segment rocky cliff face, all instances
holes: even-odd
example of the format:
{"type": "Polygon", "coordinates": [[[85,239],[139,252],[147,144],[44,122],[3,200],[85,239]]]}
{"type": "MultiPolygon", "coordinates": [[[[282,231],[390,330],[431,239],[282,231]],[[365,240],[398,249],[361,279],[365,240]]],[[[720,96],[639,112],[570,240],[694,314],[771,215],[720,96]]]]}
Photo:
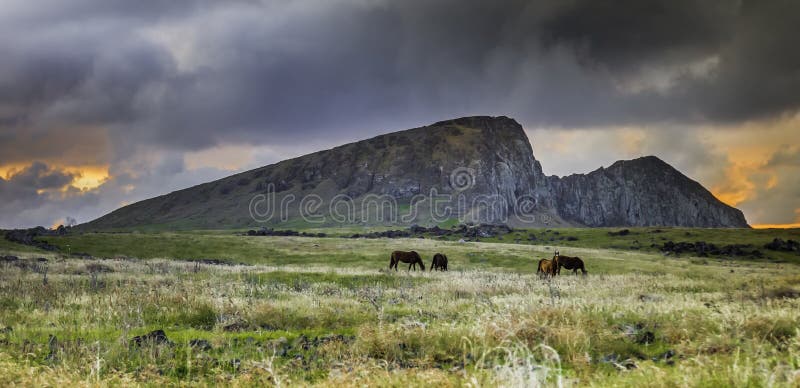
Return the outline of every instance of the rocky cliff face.
{"type": "Polygon", "coordinates": [[[565,219],[589,226],[665,226],[718,227],[748,227],[742,212],[719,201],[706,189],[653,155],[632,160],[617,162],[607,168],[601,168],[590,173],[573,175],[562,178],[553,177],[549,178],[558,213],[565,219]]]}
{"type": "Polygon", "coordinates": [[[545,177],[522,127],[515,120],[505,117],[476,116],[439,122],[428,126],[389,134],[292,159],[123,207],[82,227],[89,229],[125,228],[144,226],[172,228],[217,228],[283,224],[431,224],[457,219],[475,222],[501,222],[534,226],[582,225],[593,226],[662,225],[745,227],[746,223],[740,211],[722,204],[698,184],[655,157],[616,163],[609,168],[563,178],[545,177]],[[252,217],[254,198],[266,198],[273,201],[272,210],[279,210],[271,217],[252,217]],[[303,204],[310,198],[316,205],[303,204]]]}

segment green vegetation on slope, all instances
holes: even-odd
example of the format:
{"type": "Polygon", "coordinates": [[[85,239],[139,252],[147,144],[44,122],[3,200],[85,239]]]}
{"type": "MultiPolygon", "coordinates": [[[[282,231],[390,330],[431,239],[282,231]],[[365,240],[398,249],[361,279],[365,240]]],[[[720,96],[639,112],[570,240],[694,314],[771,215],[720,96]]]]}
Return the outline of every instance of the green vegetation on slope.
{"type": "MultiPolygon", "coordinates": [[[[427,261],[435,252],[426,250],[427,242],[417,239],[372,243],[357,239],[327,238],[299,238],[277,239],[241,236],[229,231],[197,231],[191,232],[135,233],[89,233],[41,238],[52,244],[59,246],[63,252],[78,252],[100,257],[128,256],[140,258],[218,259],[244,263],[300,264],[305,263],[324,264],[332,262],[348,265],[362,265],[366,263],[381,262],[388,257],[389,252],[377,252],[369,248],[376,244],[390,246],[399,249],[415,249],[423,253],[427,261]]],[[[797,253],[765,250],[763,246],[775,238],[800,240],[800,229],[710,229],[688,228],[626,228],[630,233],[619,235],[620,228],[570,228],[542,229],[517,229],[510,234],[496,237],[480,238],[481,242],[527,245],[540,247],[536,257],[552,257],[552,250],[560,249],[562,253],[569,256],[572,248],[590,248],[637,252],[658,253],[665,242],[694,242],[701,241],[722,246],[732,244],[748,244],[763,254],[763,258],[719,256],[711,259],[749,259],[757,261],[782,261],[800,263],[800,257],[797,253]]],[[[458,235],[439,237],[427,233],[424,240],[438,240],[454,252],[473,253],[473,257],[463,257],[477,265],[486,256],[501,258],[489,249],[472,250],[474,243],[458,244],[458,235]]],[[[364,233],[365,229],[346,229],[318,228],[303,230],[315,233],[322,232],[335,237],[346,237],[356,232],[364,233]]],[[[524,264],[510,259],[507,263],[493,263],[509,269],[521,269],[524,264]]],[[[388,228],[370,228],[369,231],[382,231],[388,228]]],[[[693,257],[689,252],[682,257],[693,257]]]]}

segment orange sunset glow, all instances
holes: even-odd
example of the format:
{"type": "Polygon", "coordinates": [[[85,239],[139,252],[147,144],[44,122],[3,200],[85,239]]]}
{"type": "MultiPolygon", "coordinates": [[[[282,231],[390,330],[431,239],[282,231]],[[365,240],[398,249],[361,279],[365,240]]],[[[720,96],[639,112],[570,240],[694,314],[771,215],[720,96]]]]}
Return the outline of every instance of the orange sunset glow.
{"type": "Polygon", "coordinates": [[[457,117],[480,115],[512,117],[523,126],[546,175],[585,174],[618,161],[654,155],[699,183],[721,202],[741,210],[750,225],[792,227],[800,222],[793,209],[800,208],[800,99],[793,37],[796,21],[768,22],[776,7],[735,2],[700,10],[674,9],[677,24],[691,24],[677,30],[649,15],[618,16],[613,9],[626,7],[576,3],[483,5],[464,8],[463,21],[439,8],[409,14],[398,4],[349,3],[341,6],[357,15],[405,15],[370,25],[372,17],[348,18],[344,29],[326,17],[336,2],[311,7],[279,5],[267,11],[264,4],[247,2],[174,13],[147,13],[125,25],[115,15],[86,10],[85,18],[74,18],[68,6],[7,6],[6,37],[25,36],[23,40],[0,41],[5,56],[0,77],[0,192],[4,197],[0,227],[47,225],[70,216],[86,223],[119,207],[284,160],[391,132],[457,117]],[[198,21],[224,17],[238,22],[207,25],[198,21]],[[625,23],[583,22],[600,16],[625,23]],[[253,34],[248,37],[230,29],[234,25],[253,34]],[[263,20],[251,17],[265,12],[274,16],[263,20]]]}

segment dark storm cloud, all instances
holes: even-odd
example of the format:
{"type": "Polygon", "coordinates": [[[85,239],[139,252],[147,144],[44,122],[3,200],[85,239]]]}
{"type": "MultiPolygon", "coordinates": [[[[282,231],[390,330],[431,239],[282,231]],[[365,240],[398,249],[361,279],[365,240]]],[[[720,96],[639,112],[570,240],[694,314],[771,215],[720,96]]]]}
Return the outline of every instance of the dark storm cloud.
{"type": "Polygon", "coordinates": [[[30,166],[25,168],[20,171],[15,172],[10,175],[7,180],[2,180],[3,184],[13,185],[23,189],[36,191],[42,189],[58,189],[63,187],[70,183],[74,179],[74,175],[67,173],[50,169],[45,163],[35,162],[30,166]]]}
{"type": "Polygon", "coordinates": [[[733,123],[781,115],[800,108],[800,51],[793,46],[800,33],[800,3],[793,1],[596,1],[563,0],[490,2],[479,0],[389,1],[340,0],[326,1],[150,1],[84,0],[54,1],[6,1],[0,14],[0,166],[30,164],[34,159],[77,164],[108,165],[112,179],[103,193],[110,209],[131,198],[122,187],[143,187],[140,197],[163,190],[163,180],[193,184],[222,172],[212,170],[197,176],[186,173],[182,153],[221,145],[240,144],[279,146],[316,143],[335,144],[458,116],[475,114],[510,115],[529,127],[606,127],[626,125],[733,123]],[[130,167],[155,151],[167,156],[157,170],[165,176],[131,174],[154,166],[130,167]]]}
{"type": "Polygon", "coordinates": [[[611,2],[592,1],[568,2],[541,23],[541,33],[547,46],[567,43],[581,51],[581,56],[589,62],[602,64],[611,68],[627,71],[633,66],[646,64],[650,61],[671,61],[705,55],[716,50],[730,39],[739,8],[736,3],[729,0],[712,0],[706,1],[676,0],[667,2],[651,1],[624,0],[611,2]]]}
{"type": "Polygon", "coordinates": [[[31,166],[12,173],[5,179],[0,176],[0,228],[11,227],[31,222],[24,217],[20,218],[21,214],[50,204],[48,190],[58,190],[64,187],[74,180],[74,175],[51,168],[44,163],[34,162],[31,166]]]}
{"type": "Polygon", "coordinates": [[[87,126],[107,126],[119,153],[139,144],[182,149],[200,149],[222,142],[282,143],[308,136],[373,132],[465,114],[510,114],[529,125],[590,126],[653,122],[711,122],[740,120],[778,114],[799,107],[800,53],[792,48],[800,30],[794,18],[800,10],[798,2],[674,1],[560,1],[487,3],[482,1],[338,2],[244,2],[223,4],[175,1],[138,3],[83,0],[79,2],[28,5],[12,3],[4,12],[1,43],[4,56],[0,77],[0,124],[4,131],[65,131],[87,126]],[[708,70],[698,76],[681,65],[710,59],[708,70]],[[660,75],[666,85],[655,91],[649,83],[660,75]],[[632,92],[619,87],[632,84],[632,92]]]}
{"type": "Polygon", "coordinates": [[[767,166],[772,167],[796,166],[800,166],[800,150],[797,146],[793,147],[788,145],[784,145],[776,151],[768,161],[767,166]]]}

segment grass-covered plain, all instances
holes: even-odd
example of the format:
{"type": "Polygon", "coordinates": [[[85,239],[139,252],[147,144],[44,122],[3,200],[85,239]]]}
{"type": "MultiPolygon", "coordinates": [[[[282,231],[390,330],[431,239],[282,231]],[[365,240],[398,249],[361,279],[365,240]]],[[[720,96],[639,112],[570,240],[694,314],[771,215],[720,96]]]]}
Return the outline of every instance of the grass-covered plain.
{"type": "MultiPolygon", "coordinates": [[[[614,242],[605,230],[575,230],[558,230],[579,240],[505,241],[461,243],[434,239],[367,239],[235,236],[228,232],[82,234],[46,238],[63,251],[51,254],[3,241],[0,254],[17,254],[23,260],[0,264],[0,385],[267,385],[406,386],[410,385],[473,386],[519,385],[662,386],[795,386],[800,384],[800,268],[782,252],[779,262],[716,258],[672,257],[614,242]],[[450,273],[388,272],[388,254],[395,249],[417,249],[428,266],[434,252],[444,252],[450,257],[450,273]],[[584,258],[590,275],[541,280],[534,272],[536,259],[551,256],[553,249],[584,258]],[[132,337],[163,329],[170,344],[131,344],[132,337]],[[208,265],[180,259],[225,259],[238,265],[208,265]],[[89,253],[94,259],[77,259],[67,253],[89,253]]],[[[688,231],[694,240],[762,244],[776,237],[797,239],[795,231],[739,231],[739,238],[717,230],[680,230],[652,233],[636,229],[640,237],[674,232],[676,241],[688,231]]]]}
{"type": "MultiPolygon", "coordinates": [[[[176,258],[189,259],[210,258],[240,263],[303,264],[309,263],[358,265],[384,259],[388,254],[382,246],[406,247],[408,242],[366,242],[355,244],[351,240],[338,238],[371,231],[381,231],[398,228],[385,227],[352,228],[310,228],[301,230],[311,233],[325,233],[332,237],[323,239],[284,239],[280,241],[242,236],[241,231],[217,230],[165,232],[78,233],[61,237],[45,237],[41,239],[58,246],[66,253],[86,253],[101,257],[127,256],[141,258],[176,258]]],[[[775,238],[800,240],[800,229],[713,229],[652,227],[648,228],[625,228],[628,234],[616,235],[622,228],[562,228],[516,229],[510,234],[478,239],[486,242],[545,247],[602,249],[660,254],[660,248],[666,242],[709,242],[721,246],[731,244],[748,244],[765,254],[761,261],[774,262],[784,261],[800,264],[800,256],[795,252],[768,251],[762,247],[775,238]]],[[[444,244],[458,242],[460,235],[439,236],[425,234],[425,238],[440,241],[444,244]]],[[[530,266],[524,261],[513,260],[500,266],[517,270],[529,270],[530,266]]],[[[552,253],[539,248],[545,256],[552,253]]],[[[501,263],[494,261],[491,266],[495,268],[501,263]]],[[[431,256],[435,252],[423,252],[431,256]]]]}

